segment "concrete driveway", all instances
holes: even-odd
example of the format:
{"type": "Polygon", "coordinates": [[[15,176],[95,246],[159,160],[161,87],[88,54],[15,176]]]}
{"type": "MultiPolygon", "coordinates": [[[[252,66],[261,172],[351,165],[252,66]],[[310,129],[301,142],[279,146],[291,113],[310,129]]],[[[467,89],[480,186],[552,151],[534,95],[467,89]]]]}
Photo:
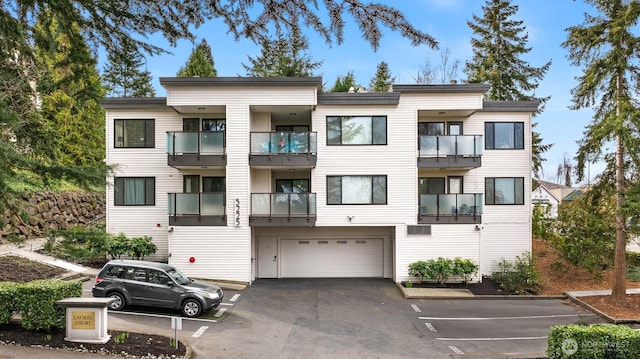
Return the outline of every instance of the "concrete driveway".
{"type": "MultiPolygon", "coordinates": [[[[588,312],[559,300],[505,299],[488,300],[468,299],[405,299],[392,281],[379,279],[294,279],[260,280],[242,291],[225,290],[225,301],[219,308],[196,320],[183,319],[183,327],[179,334],[180,339],[190,345],[196,358],[407,358],[533,358],[545,356],[547,334],[551,325],[603,322],[600,318],[588,312]]],[[[125,327],[132,331],[147,330],[151,333],[171,335],[170,317],[178,314],[158,311],[147,314],[135,310],[128,313],[110,313],[109,327],[125,327]]]]}

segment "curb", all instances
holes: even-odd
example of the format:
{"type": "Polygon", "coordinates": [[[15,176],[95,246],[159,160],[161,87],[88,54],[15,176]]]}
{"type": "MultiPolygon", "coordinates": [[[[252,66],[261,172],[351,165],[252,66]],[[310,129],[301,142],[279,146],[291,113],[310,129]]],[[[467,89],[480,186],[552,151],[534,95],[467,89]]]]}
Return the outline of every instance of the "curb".
{"type": "MultiPolygon", "coordinates": [[[[421,295],[413,295],[409,294],[401,283],[396,283],[396,287],[398,288],[405,299],[442,299],[449,300],[453,299],[476,300],[476,299],[481,300],[560,300],[567,299],[568,295],[566,293],[563,295],[491,295],[474,295],[472,292],[471,295],[462,295],[458,296],[454,295],[441,296],[421,295]]],[[[433,289],[437,291],[439,289],[433,289]]]]}
{"type": "Polygon", "coordinates": [[[569,293],[565,293],[568,299],[574,303],[590,311],[604,319],[613,324],[639,324],[640,320],[636,319],[617,319],[612,317],[596,308],[585,302],[579,299],[580,298],[569,293]]]}

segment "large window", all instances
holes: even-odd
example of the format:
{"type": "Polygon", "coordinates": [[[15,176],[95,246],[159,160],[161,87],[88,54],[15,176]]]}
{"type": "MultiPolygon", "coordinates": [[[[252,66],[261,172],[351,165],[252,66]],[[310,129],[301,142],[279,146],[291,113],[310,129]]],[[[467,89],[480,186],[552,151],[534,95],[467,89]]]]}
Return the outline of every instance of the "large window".
{"type": "Polygon", "coordinates": [[[327,116],[327,145],[387,145],[387,116],[327,116]]]}
{"type": "Polygon", "coordinates": [[[327,204],[382,204],[387,204],[387,177],[382,174],[377,176],[327,176],[327,204]]]}
{"type": "Polygon", "coordinates": [[[149,206],[155,205],[155,177],[116,177],[114,182],[115,186],[115,206],[149,206]]]}
{"type": "Polygon", "coordinates": [[[485,149],[524,149],[524,123],[520,122],[487,122],[485,125],[485,149]]]}
{"type": "Polygon", "coordinates": [[[151,119],[115,119],[115,148],[155,148],[155,120],[151,119]]]}
{"type": "Polygon", "coordinates": [[[524,205],[524,179],[520,177],[514,178],[485,178],[485,204],[490,205],[524,205]]]}

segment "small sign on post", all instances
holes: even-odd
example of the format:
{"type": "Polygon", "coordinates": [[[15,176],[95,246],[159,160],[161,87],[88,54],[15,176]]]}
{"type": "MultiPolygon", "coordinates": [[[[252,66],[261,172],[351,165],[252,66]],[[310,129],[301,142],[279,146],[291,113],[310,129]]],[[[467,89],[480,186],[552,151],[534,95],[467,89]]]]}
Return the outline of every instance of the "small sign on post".
{"type": "Polygon", "coordinates": [[[92,343],[97,343],[104,344],[110,340],[110,335],[108,334],[107,311],[108,305],[115,299],[111,298],[67,298],[56,302],[57,305],[65,309],[66,315],[66,333],[65,340],[73,342],[92,343]]]}
{"type": "Polygon", "coordinates": [[[180,317],[172,317],[171,320],[171,328],[174,329],[174,338],[175,348],[178,349],[178,336],[177,332],[178,330],[182,330],[182,318],[180,317]]]}

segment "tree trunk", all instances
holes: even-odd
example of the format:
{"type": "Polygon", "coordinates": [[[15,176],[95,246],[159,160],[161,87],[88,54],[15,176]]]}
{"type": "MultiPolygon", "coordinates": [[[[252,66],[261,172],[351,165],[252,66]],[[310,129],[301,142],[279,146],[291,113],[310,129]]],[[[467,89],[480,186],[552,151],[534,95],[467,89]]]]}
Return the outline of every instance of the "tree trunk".
{"type": "MultiPolygon", "coordinates": [[[[617,143],[616,154],[616,236],[614,266],[614,281],[612,291],[612,300],[617,303],[622,303],[626,301],[626,241],[625,220],[622,210],[622,204],[624,188],[624,147],[619,134],[616,138],[617,143]]],[[[620,73],[617,77],[617,94],[620,95],[621,87],[620,73]]],[[[620,104],[618,98],[616,106],[616,115],[620,117],[620,104]]]]}

